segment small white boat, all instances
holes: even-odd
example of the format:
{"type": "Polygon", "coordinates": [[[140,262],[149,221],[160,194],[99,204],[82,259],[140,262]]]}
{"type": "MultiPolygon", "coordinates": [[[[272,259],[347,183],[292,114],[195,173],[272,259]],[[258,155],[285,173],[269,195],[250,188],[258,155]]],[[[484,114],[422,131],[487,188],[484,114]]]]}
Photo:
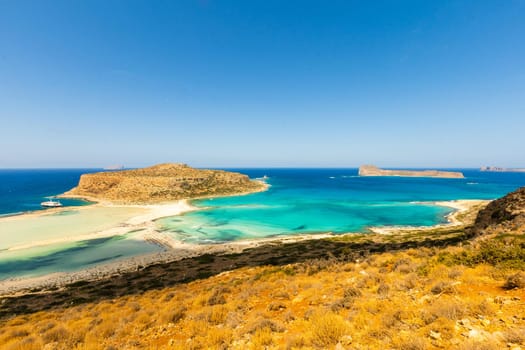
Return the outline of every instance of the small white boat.
{"type": "Polygon", "coordinates": [[[61,207],[63,206],[62,203],[57,200],[53,200],[50,196],[48,199],[48,201],[41,202],[41,206],[44,207],[61,207]]]}

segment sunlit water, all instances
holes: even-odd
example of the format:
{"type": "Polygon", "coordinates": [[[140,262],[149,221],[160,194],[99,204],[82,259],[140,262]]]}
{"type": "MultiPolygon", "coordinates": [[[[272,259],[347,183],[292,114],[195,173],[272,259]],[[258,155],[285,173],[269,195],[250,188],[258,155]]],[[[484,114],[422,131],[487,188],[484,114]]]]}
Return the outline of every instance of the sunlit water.
{"type": "Polygon", "coordinates": [[[145,210],[138,208],[108,207],[90,207],[77,209],[73,208],[59,212],[41,213],[37,215],[15,216],[4,218],[0,220],[1,229],[0,238],[0,251],[18,246],[36,243],[63,239],[95,233],[117,226],[133,216],[141,214],[145,210]]]}
{"type": "Polygon", "coordinates": [[[492,173],[462,169],[467,179],[444,179],[389,177],[357,177],[357,169],[239,169],[254,178],[266,175],[271,186],[268,191],[251,195],[203,200],[195,202],[202,210],[175,217],[158,220],[159,228],[177,239],[193,243],[233,241],[237,239],[324,232],[340,233],[353,232],[365,232],[370,226],[401,225],[427,226],[445,222],[445,215],[451,212],[450,208],[413,203],[459,199],[492,199],[503,195],[525,184],[525,174],[511,173],[492,173]]]}
{"type": "MultiPolygon", "coordinates": [[[[513,173],[487,173],[471,170],[463,170],[467,179],[444,179],[381,177],[357,177],[357,169],[234,169],[255,178],[268,175],[269,191],[250,195],[194,201],[201,210],[157,221],[158,228],[176,239],[192,243],[216,243],[248,238],[257,238],[308,233],[329,232],[336,234],[347,232],[365,232],[370,226],[399,225],[427,226],[443,222],[450,208],[412,203],[459,199],[493,199],[525,185],[525,174],[513,173]]],[[[162,250],[161,248],[138,239],[136,231],[114,237],[53,244],[12,251],[7,248],[34,242],[87,234],[118,225],[135,214],[131,208],[90,208],[86,210],[70,206],[65,213],[36,216],[0,218],[0,278],[36,276],[54,272],[73,271],[107,262],[162,250]]],[[[9,170],[0,170],[0,213],[7,214],[30,210],[40,210],[39,203],[43,197],[64,192],[75,185],[83,170],[9,170]]],[[[83,205],[87,203],[72,201],[64,204],[83,205]]]]}

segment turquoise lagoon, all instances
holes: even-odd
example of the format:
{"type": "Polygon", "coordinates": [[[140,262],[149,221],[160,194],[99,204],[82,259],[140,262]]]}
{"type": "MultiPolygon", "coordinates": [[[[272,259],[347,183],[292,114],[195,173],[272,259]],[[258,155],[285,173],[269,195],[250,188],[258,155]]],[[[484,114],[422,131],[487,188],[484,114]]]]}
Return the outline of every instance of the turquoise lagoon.
{"type": "Polygon", "coordinates": [[[207,199],[193,202],[202,209],[176,217],[162,219],[157,222],[162,230],[177,239],[192,243],[214,243],[249,238],[259,238],[283,235],[328,232],[336,234],[351,232],[366,232],[370,226],[429,226],[446,222],[445,216],[453,210],[449,208],[422,203],[459,199],[492,199],[503,195],[525,184],[525,174],[511,173],[491,173],[463,169],[466,179],[448,179],[385,177],[358,177],[356,169],[235,169],[255,178],[265,176],[270,187],[268,191],[244,196],[207,199]]]}
{"type": "MultiPolygon", "coordinates": [[[[525,173],[492,173],[463,169],[466,179],[442,179],[387,177],[357,177],[357,169],[228,169],[244,173],[253,178],[268,176],[269,191],[248,195],[199,200],[192,203],[201,210],[157,220],[158,229],[178,240],[197,244],[226,242],[249,238],[260,238],[287,235],[328,232],[339,234],[347,232],[366,232],[370,226],[403,225],[428,226],[444,222],[450,208],[432,205],[427,202],[460,199],[494,199],[525,185],[525,173]]],[[[85,210],[72,207],[63,215],[45,215],[36,220],[28,219],[12,227],[12,220],[0,219],[0,280],[7,278],[37,276],[54,272],[75,271],[100,264],[143,254],[161,251],[161,248],[136,238],[137,233],[132,231],[115,237],[47,245],[17,250],[5,250],[15,245],[93,232],[123,221],[130,213],[92,208],[85,210]]],[[[54,171],[43,170],[43,174],[36,170],[0,171],[0,213],[7,214],[29,208],[34,208],[42,196],[60,193],[71,188],[83,171],[78,170],[54,171]]]]}

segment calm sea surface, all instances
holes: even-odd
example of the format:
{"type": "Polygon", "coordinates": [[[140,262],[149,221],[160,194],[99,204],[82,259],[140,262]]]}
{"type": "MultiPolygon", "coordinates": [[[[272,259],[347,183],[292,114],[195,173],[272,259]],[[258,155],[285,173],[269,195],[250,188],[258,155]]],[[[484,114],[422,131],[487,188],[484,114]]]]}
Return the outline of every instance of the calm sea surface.
{"type": "Polygon", "coordinates": [[[254,178],[266,176],[271,187],[269,191],[246,196],[230,197],[196,201],[196,205],[206,209],[181,216],[158,220],[163,229],[177,239],[189,242],[212,242],[302,233],[330,232],[337,233],[366,231],[367,227],[389,225],[406,225],[429,226],[445,221],[445,216],[452,209],[430,205],[423,205],[413,203],[459,199],[495,199],[525,184],[525,173],[493,173],[459,168],[465,175],[466,179],[445,179],[390,177],[358,177],[356,169],[233,169],[247,174],[254,178]]]}
{"type": "MultiPolygon", "coordinates": [[[[242,172],[253,178],[268,176],[266,180],[271,187],[268,191],[251,195],[194,201],[201,210],[157,221],[159,229],[179,240],[192,243],[216,243],[241,239],[305,233],[330,232],[337,233],[366,231],[367,227],[389,225],[432,225],[443,222],[450,209],[416,202],[461,199],[494,199],[525,185],[525,173],[494,173],[463,169],[466,179],[445,179],[382,177],[357,177],[357,169],[226,169],[242,172]]],[[[12,242],[25,239],[8,237],[1,231],[7,232],[8,224],[0,222],[0,280],[8,277],[35,276],[53,272],[78,270],[105,262],[160,250],[157,246],[135,239],[135,233],[109,238],[51,245],[13,251],[6,250],[12,242]]],[[[39,204],[47,197],[61,193],[75,186],[81,174],[101,170],[95,169],[62,169],[58,170],[0,170],[0,216],[42,209],[39,204]]],[[[74,207],[88,204],[77,200],[63,200],[63,204],[73,206],[64,217],[43,218],[41,222],[28,223],[19,233],[29,241],[81,232],[81,226],[89,224],[95,227],[119,220],[120,213],[104,212],[104,217],[88,217],[74,207]]]]}
{"type": "MultiPolygon", "coordinates": [[[[64,192],[76,186],[79,180],[81,174],[99,171],[102,169],[32,169],[28,170],[10,169],[0,169],[0,215],[26,212],[28,211],[41,210],[40,203],[46,200],[45,196],[53,196],[64,192]]],[[[65,205],[85,205],[86,203],[80,200],[65,199],[60,201],[65,205]]]]}

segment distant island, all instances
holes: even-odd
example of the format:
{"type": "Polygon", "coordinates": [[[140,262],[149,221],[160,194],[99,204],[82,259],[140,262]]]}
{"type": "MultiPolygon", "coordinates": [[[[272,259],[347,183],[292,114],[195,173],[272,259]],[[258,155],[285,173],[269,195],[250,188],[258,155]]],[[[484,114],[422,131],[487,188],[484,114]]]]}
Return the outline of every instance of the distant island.
{"type": "Polygon", "coordinates": [[[125,167],[122,165],[109,165],[111,166],[104,167],[103,170],[123,170],[125,167]]]}
{"type": "Polygon", "coordinates": [[[491,172],[525,172],[525,168],[507,168],[491,166],[484,166],[480,168],[480,171],[491,172]]]}
{"type": "Polygon", "coordinates": [[[443,178],[464,178],[464,175],[460,172],[441,171],[435,170],[389,170],[381,169],[373,165],[364,165],[359,168],[359,176],[390,176],[413,177],[420,177],[443,178]]]}
{"type": "Polygon", "coordinates": [[[80,197],[92,200],[99,200],[120,203],[135,203],[139,204],[156,203],[185,199],[241,194],[262,191],[267,185],[260,181],[250,180],[248,176],[238,173],[219,170],[211,170],[195,169],[183,164],[166,163],[140,169],[117,171],[101,172],[81,175],[78,186],[63,194],[62,197],[80,197]]]}

